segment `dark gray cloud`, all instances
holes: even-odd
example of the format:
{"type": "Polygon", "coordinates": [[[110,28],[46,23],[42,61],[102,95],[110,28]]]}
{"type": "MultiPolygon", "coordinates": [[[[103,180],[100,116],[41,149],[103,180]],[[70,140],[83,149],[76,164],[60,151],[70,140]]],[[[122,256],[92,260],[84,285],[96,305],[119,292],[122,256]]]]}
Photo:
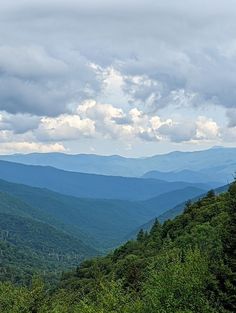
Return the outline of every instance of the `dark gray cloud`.
{"type": "MultiPolygon", "coordinates": [[[[119,73],[123,81],[122,89],[128,102],[119,106],[120,99],[113,99],[112,105],[123,110],[123,115],[116,112],[108,120],[104,116],[105,105],[103,111],[99,106],[99,112],[95,110],[91,118],[99,129],[104,128],[101,133],[111,132],[111,137],[116,135],[119,128],[127,137],[130,131],[131,117],[126,113],[134,107],[145,113],[145,122],[155,114],[159,115],[158,110],[167,107],[203,107],[212,102],[228,109],[228,126],[232,128],[236,126],[234,109],[236,105],[236,5],[234,0],[181,0],[177,1],[167,0],[126,1],[122,0],[87,0],[86,2],[78,0],[9,0],[2,3],[0,9],[0,109],[9,113],[8,120],[1,121],[1,128],[17,133],[36,128],[40,116],[59,117],[64,114],[73,116],[79,103],[87,99],[92,99],[106,103],[104,93],[104,80],[109,67],[119,73]],[[25,127],[19,126],[21,116],[28,117],[25,127]]],[[[185,127],[177,123],[172,126],[164,125],[159,129],[162,135],[174,142],[189,141],[195,136],[198,140],[196,133],[196,127],[190,124],[185,127]]],[[[149,127],[136,126],[134,133],[143,140],[150,141],[160,140],[157,133],[149,127]]],[[[94,131],[92,125],[75,120],[80,124],[79,133],[85,131],[89,134],[94,131]]],[[[68,123],[67,119],[60,129],[61,133],[73,133],[73,138],[77,136],[77,132],[66,128],[68,123]]],[[[64,136],[53,134],[55,140],[64,136]]]]}
{"type": "Polygon", "coordinates": [[[11,114],[4,112],[0,115],[0,130],[6,131],[11,131],[15,134],[23,134],[27,132],[38,128],[40,122],[40,118],[36,116],[32,116],[28,114],[11,114]]]}
{"type": "Polygon", "coordinates": [[[227,107],[235,107],[236,95],[235,87],[236,79],[236,44],[235,40],[236,18],[236,6],[234,0],[218,1],[193,0],[173,2],[169,0],[125,1],[83,1],[27,0],[11,0],[1,5],[0,16],[0,33],[3,44],[0,48],[0,108],[14,112],[26,112],[53,115],[68,111],[68,106],[72,103],[98,94],[101,89],[101,77],[89,65],[90,61],[103,67],[112,66],[118,69],[125,78],[124,91],[129,94],[131,102],[139,101],[141,105],[156,108],[165,106],[172,101],[172,93],[181,89],[198,95],[198,99],[206,99],[227,107]],[[134,87],[132,79],[135,76],[146,77],[151,83],[146,85],[142,82],[134,87]]]}
{"type": "Polygon", "coordinates": [[[177,124],[172,126],[164,125],[160,127],[159,132],[163,135],[169,138],[172,142],[176,142],[176,143],[185,141],[189,141],[195,137],[196,133],[196,126],[192,123],[188,122],[190,123],[181,124],[177,124]]]}
{"type": "Polygon", "coordinates": [[[45,47],[33,45],[23,46],[22,45],[10,46],[0,46],[0,109],[5,110],[11,113],[26,112],[39,115],[55,115],[72,110],[73,104],[90,97],[94,97],[101,87],[101,83],[96,70],[90,65],[88,60],[81,56],[78,52],[70,51],[66,51],[61,56],[59,53],[47,51],[45,47]]]}
{"type": "Polygon", "coordinates": [[[228,124],[229,128],[231,128],[236,127],[236,109],[229,109],[228,111],[227,109],[228,124]]]}

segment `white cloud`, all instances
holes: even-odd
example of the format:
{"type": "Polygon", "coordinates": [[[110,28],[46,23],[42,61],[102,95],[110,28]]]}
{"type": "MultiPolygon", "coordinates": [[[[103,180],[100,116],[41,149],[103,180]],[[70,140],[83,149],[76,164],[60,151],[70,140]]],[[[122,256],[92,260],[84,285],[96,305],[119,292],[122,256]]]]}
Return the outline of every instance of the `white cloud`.
{"type": "Polygon", "coordinates": [[[196,139],[205,140],[218,139],[216,138],[220,136],[220,131],[219,127],[216,122],[211,119],[207,118],[203,116],[200,116],[196,122],[197,131],[196,132],[196,139]]]}
{"type": "Polygon", "coordinates": [[[63,145],[58,143],[50,144],[45,144],[33,142],[10,142],[6,143],[0,143],[0,153],[4,154],[7,153],[15,153],[17,152],[22,153],[41,152],[39,153],[56,152],[65,152],[66,150],[63,145]]]}
{"type": "Polygon", "coordinates": [[[220,138],[220,129],[216,122],[209,118],[200,115],[196,120],[175,120],[172,118],[165,119],[155,114],[153,115],[147,114],[137,108],[135,108],[125,111],[110,104],[105,104],[99,103],[93,100],[88,100],[78,105],[74,113],[68,114],[62,114],[56,117],[39,117],[26,114],[19,114],[15,115],[4,112],[0,114],[0,137],[1,141],[14,141],[17,137],[20,142],[24,141],[49,142],[53,142],[78,141],[84,138],[101,138],[127,141],[131,142],[137,140],[153,142],[164,141],[177,142],[175,143],[186,142],[196,140],[205,141],[220,138]],[[26,123],[20,123],[23,119],[26,123]]]}
{"type": "Polygon", "coordinates": [[[95,129],[94,122],[90,119],[86,118],[82,120],[79,115],[60,115],[59,117],[53,118],[46,117],[42,118],[39,127],[35,132],[36,138],[42,141],[55,141],[78,140],[82,137],[92,137],[95,133],[95,129]]]}
{"type": "Polygon", "coordinates": [[[88,118],[94,122],[95,129],[96,133],[107,137],[116,139],[119,138],[123,138],[123,140],[134,140],[138,138],[145,141],[152,141],[169,140],[175,142],[184,142],[194,140],[210,140],[218,138],[220,134],[220,129],[216,122],[204,116],[200,116],[194,121],[188,121],[184,120],[180,121],[175,121],[170,118],[166,119],[162,119],[157,115],[150,115],[145,113],[137,108],[134,108],[126,112],[109,104],[103,104],[92,101],[87,101],[78,106],[77,113],[84,118],[88,118]]]}
{"type": "Polygon", "coordinates": [[[121,118],[125,116],[122,109],[118,108],[115,107],[110,104],[105,104],[97,103],[96,101],[92,100],[87,100],[89,101],[85,101],[82,105],[79,105],[77,109],[77,113],[85,116],[89,118],[99,120],[99,119],[110,120],[117,118],[121,118]]]}

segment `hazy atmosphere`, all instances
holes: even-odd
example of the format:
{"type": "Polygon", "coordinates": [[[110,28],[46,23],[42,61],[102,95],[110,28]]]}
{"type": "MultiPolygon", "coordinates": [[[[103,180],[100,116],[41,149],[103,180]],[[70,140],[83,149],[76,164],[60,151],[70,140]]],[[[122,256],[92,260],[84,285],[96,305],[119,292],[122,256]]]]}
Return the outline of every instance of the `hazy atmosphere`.
{"type": "Polygon", "coordinates": [[[0,313],[236,313],[236,74],[236,0],[6,0],[0,4],[0,313]]]}
{"type": "Polygon", "coordinates": [[[235,1],[231,0],[219,1],[214,0],[144,1],[94,1],[88,0],[83,5],[81,1],[41,0],[9,0],[1,3],[0,14],[0,153],[57,152],[78,153],[115,154],[127,156],[143,156],[178,150],[199,150],[214,146],[235,146],[236,136],[236,39],[235,35],[236,21],[235,16],[236,12],[235,1]]]}

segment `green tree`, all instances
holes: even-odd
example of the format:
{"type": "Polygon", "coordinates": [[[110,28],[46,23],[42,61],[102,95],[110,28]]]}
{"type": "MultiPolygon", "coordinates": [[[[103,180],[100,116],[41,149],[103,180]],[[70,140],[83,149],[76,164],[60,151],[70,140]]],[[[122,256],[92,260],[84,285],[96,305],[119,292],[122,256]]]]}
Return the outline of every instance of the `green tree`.
{"type": "Polygon", "coordinates": [[[24,287],[17,287],[13,285],[10,283],[0,283],[0,312],[3,313],[31,313],[30,310],[30,294],[28,289],[24,287]]]}
{"type": "Polygon", "coordinates": [[[202,256],[199,250],[189,250],[184,259],[181,251],[175,250],[162,255],[157,260],[150,273],[150,277],[144,288],[144,309],[143,313],[159,312],[162,313],[177,313],[184,312],[188,313],[193,312],[204,313],[209,312],[216,312],[209,303],[205,291],[207,284],[209,274],[208,271],[208,262],[205,257],[202,256]]]}
{"type": "Polygon", "coordinates": [[[144,241],[145,237],[145,233],[143,229],[141,229],[138,234],[137,237],[137,241],[142,242],[144,241]]]}
{"type": "Polygon", "coordinates": [[[128,293],[123,290],[122,285],[123,285],[121,281],[113,281],[109,282],[105,282],[98,287],[100,288],[95,301],[92,301],[88,298],[80,302],[76,308],[76,312],[83,313],[137,313],[141,312],[142,305],[138,298],[133,294],[128,293]]]}

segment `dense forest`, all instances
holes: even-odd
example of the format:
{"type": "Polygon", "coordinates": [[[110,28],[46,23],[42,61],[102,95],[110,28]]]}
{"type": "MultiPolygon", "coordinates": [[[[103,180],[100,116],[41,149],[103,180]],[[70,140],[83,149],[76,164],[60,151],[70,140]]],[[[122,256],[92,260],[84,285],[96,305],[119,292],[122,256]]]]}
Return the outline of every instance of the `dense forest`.
{"type": "Polygon", "coordinates": [[[59,283],[50,288],[38,277],[34,276],[29,286],[17,286],[7,282],[0,283],[0,312],[5,313],[113,313],[176,313],[235,312],[236,306],[236,183],[232,183],[227,192],[217,195],[211,190],[207,195],[193,203],[187,203],[183,214],[162,224],[157,219],[149,232],[140,230],[136,240],[131,240],[106,256],[85,261],[72,271],[63,273],[59,283]]]}

